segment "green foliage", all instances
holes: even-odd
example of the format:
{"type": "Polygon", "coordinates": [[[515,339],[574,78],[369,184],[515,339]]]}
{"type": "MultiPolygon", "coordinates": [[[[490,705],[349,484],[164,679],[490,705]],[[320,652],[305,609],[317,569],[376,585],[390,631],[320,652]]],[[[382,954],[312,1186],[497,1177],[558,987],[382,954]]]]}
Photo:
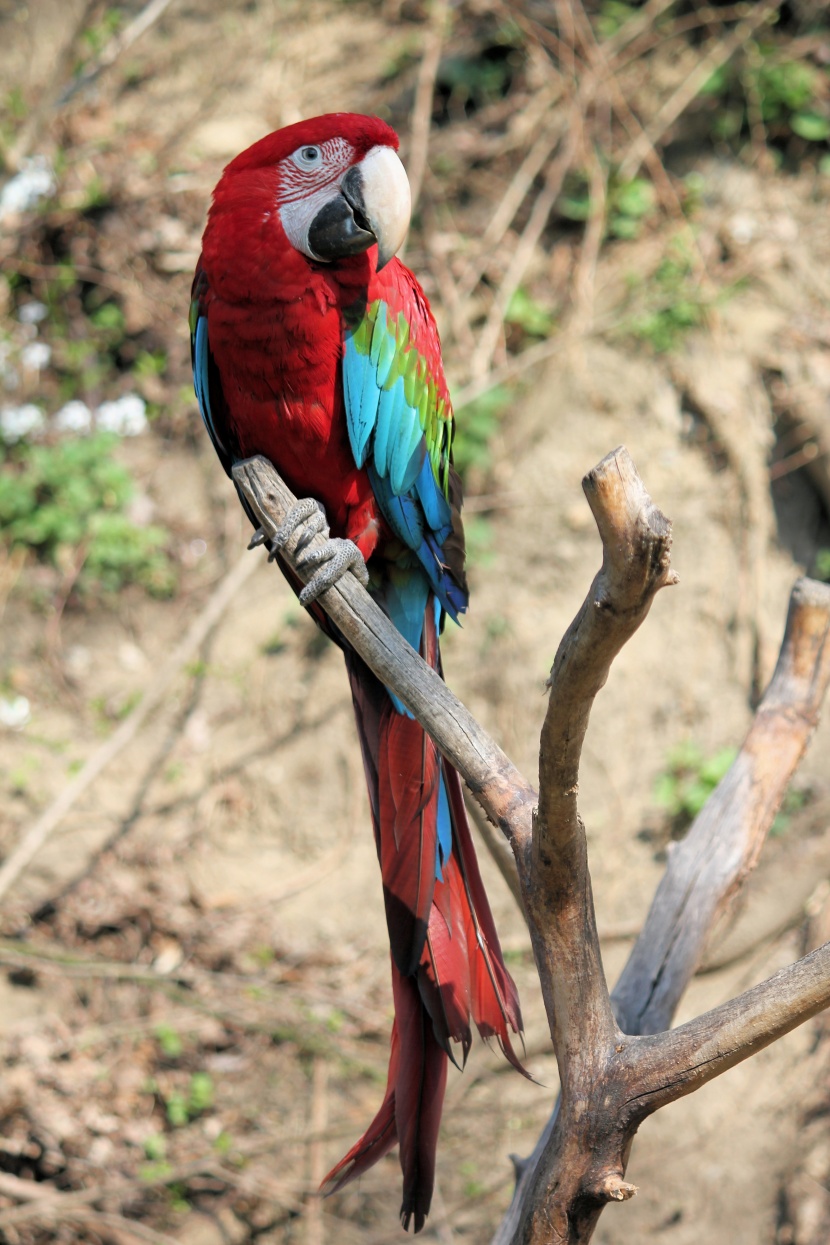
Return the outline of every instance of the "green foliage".
{"type": "Polygon", "coordinates": [[[607,230],[611,236],[622,239],[631,239],[638,236],[643,219],[651,212],[655,205],[655,192],[651,182],[643,178],[635,178],[626,182],[619,182],[612,179],[609,189],[608,203],[607,230]]]}
{"type": "Polygon", "coordinates": [[[466,548],[466,561],[468,567],[491,565],[493,560],[492,546],[494,539],[493,525],[489,519],[483,515],[474,514],[465,518],[464,525],[466,548]]]}
{"type": "Polygon", "coordinates": [[[76,273],[71,264],[65,264],[58,279],[49,283],[45,300],[50,309],[51,340],[54,348],[53,367],[59,378],[61,397],[65,401],[84,396],[97,389],[125,364],[120,355],[127,337],[125,317],[119,304],[111,300],[90,304],[91,299],[85,302],[82,335],[69,337],[69,323],[65,310],[68,298],[77,284],[76,273]]]}
{"type": "Polygon", "coordinates": [[[791,59],[778,43],[770,41],[748,41],[741,58],[716,70],[702,88],[701,95],[717,99],[718,106],[713,123],[713,134],[724,141],[735,142],[748,133],[751,114],[758,114],[771,140],[785,145],[795,136],[810,144],[826,143],[830,137],[830,84],[826,70],[805,59],[791,59]]]}
{"type": "MultiPolygon", "coordinates": [[[[167,369],[168,360],[165,350],[153,351],[142,351],[138,354],[132,369],[132,373],[137,382],[164,375],[167,369]]],[[[188,397],[190,400],[190,394],[188,389],[188,397]]]]}
{"type": "Polygon", "coordinates": [[[67,550],[84,551],[84,561],[78,588],[94,585],[114,593],[128,583],[138,583],[153,595],[168,596],[175,590],[175,572],[166,551],[169,536],[160,526],[136,527],[124,511],[134,491],[130,473],[111,456],[117,437],[102,433],[88,438],[64,440],[52,445],[21,445],[6,451],[0,481],[0,539],[7,548],[22,546],[33,550],[42,561],[59,565],[67,550]]]}
{"type": "MultiPolygon", "coordinates": [[[[622,331],[648,344],[658,353],[665,353],[676,347],[684,333],[704,323],[710,302],[705,296],[695,275],[688,250],[678,242],[674,242],[650,279],[645,281],[636,276],[631,282],[632,302],[639,305],[622,324],[622,331]]],[[[729,291],[722,291],[720,298],[727,298],[729,291]]]]}
{"type": "MultiPolygon", "coordinates": [[[[613,172],[606,186],[606,232],[608,236],[623,239],[637,238],[644,220],[654,208],[656,198],[652,182],[640,177],[621,182],[613,172]]],[[[585,222],[590,218],[593,209],[589,191],[589,181],[585,172],[578,172],[567,179],[564,192],[557,201],[557,211],[566,219],[578,222],[585,222]]]]}
{"type": "Polygon", "coordinates": [[[736,748],[725,748],[708,757],[690,740],[675,747],[668,755],[666,768],[656,781],[653,794],[656,804],[664,810],[672,822],[675,833],[682,833],[703,808],[712,792],[724,776],[737,755],[736,748]]]}
{"type": "Polygon", "coordinates": [[[532,297],[521,285],[516,289],[509,302],[505,316],[506,322],[520,328],[528,337],[547,338],[555,325],[551,313],[532,297]]]}
{"type": "Polygon", "coordinates": [[[165,1158],[167,1150],[167,1141],[163,1134],[154,1133],[147,1137],[144,1142],[144,1150],[146,1158],[152,1162],[160,1162],[165,1158]]]}
{"type": "Polygon", "coordinates": [[[454,464],[463,482],[473,468],[484,472],[490,469],[492,460],[491,441],[512,398],[510,390],[504,386],[495,386],[457,411],[453,447],[454,464]]]}
{"type": "Polygon", "coordinates": [[[183,1041],[178,1031],[168,1024],[162,1023],[155,1028],[155,1036],[164,1055],[169,1059],[177,1059],[183,1052],[183,1041]]]}
{"type": "Polygon", "coordinates": [[[637,6],[622,2],[622,0],[603,0],[600,6],[600,11],[596,21],[597,32],[602,39],[610,38],[629,20],[637,13],[637,6]]]}
{"type": "Polygon", "coordinates": [[[507,95],[515,76],[522,66],[524,58],[524,36],[520,27],[513,19],[508,18],[490,30],[483,46],[471,54],[451,53],[441,58],[436,81],[439,92],[447,97],[449,112],[456,113],[462,110],[469,112],[495,102],[507,95]]]}
{"type": "Polygon", "coordinates": [[[80,39],[88,54],[94,57],[98,55],[118,30],[123,20],[123,13],[116,7],[108,7],[100,19],[84,29],[81,33],[80,39]]]}
{"type": "Polygon", "coordinates": [[[184,1127],[194,1119],[212,1106],[214,1094],[212,1078],[206,1072],[194,1072],[191,1076],[187,1092],[174,1091],[165,1099],[165,1109],[168,1122],[172,1128],[184,1127]]]}
{"type": "Polygon", "coordinates": [[[787,832],[792,816],[813,801],[814,796],[812,790],[808,788],[795,789],[791,788],[786,792],[780,808],[774,820],[769,832],[772,837],[781,837],[787,832]]]}
{"type": "Polygon", "coordinates": [[[819,549],[815,557],[813,573],[814,577],[824,582],[830,582],[830,548],[819,549]]]}

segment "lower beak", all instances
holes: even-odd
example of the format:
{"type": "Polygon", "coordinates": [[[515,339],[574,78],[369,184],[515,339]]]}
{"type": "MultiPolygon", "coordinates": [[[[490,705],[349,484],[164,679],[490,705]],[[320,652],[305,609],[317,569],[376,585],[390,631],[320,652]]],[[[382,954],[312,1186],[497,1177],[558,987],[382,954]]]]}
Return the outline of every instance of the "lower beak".
{"type": "Polygon", "coordinates": [[[365,218],[341,192],[334,198],[325,203],[313,219],[308,231],[308,244],[315,257],[327,262],[350,257],[363,253],[378,240],[365,218]]]}

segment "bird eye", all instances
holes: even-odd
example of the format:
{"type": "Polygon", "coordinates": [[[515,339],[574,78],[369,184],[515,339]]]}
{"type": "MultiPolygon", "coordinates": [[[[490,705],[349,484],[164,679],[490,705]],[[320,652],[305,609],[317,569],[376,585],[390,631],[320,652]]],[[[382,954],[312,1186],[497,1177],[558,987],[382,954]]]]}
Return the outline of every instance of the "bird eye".
{"type": "Polygon", "coordinates": [[[300,168],[309,169],[316,167],[320,162],[322,158],[322,153],[320,147],[309,145],[299,149],[293,154],[292,159],[300,168]]]}

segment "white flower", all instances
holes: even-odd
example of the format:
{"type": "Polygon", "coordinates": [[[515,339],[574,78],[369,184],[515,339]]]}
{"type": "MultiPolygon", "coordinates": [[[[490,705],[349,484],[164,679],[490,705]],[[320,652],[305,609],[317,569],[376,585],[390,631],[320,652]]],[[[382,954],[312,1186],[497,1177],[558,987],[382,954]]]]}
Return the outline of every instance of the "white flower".
{"type": "Polygon", "coordinates": [[[20,406],[5,406],[0,408],[0,435],[8,443],[15,443],[23,438],[40,432],[44,429],[45,423],[43,415],[39,408],[33,404],[28,403],[20,406]]]}
{"type": "Polygon", "coordinates": [[[26,211],[36,206],[40,199],[53,193],[56,188],[56,182],[51,166],[44,156],[38,155],[23,161],[21,171],[6,184],[0,194],[0,220],[26,211]]]}
{"type": "Polygon", "coordinates": [[[17,696],[13,698],[0,698],[0,725],[15,730],[20,730],[31,720],[31,710],[30,703],[26,697],[17,696]]]}
{"type": "Polygon", "coordinates": [[[22,304],[18,309],[18,318],[22,324],[37,324],[43,321],[48,315],[48,308],[43,302],[32,301],[22,304]]]}
{"type": "Polygon", "coordinates": [[[34,341],[23,347],[21,351],[21,363],[25,369],[39,372],[49,364],[52,352],[51,348],[46,342],[34,341]]]}
{"type": "Polygon", "coordinates": [[[58,431],[79,434],[86,434],[90,432],[92,425],[92,413],[89,407],[83,402],[79,400],[74,400],[65,404],[54,416],[54,425],[58,431]]]}
{"type": "Polygon", "coordinates": [[[103,403],[96,411],[96,426],[99,430],[113,432],[121,436],[129,437],[139,435],[147,429],[146,404],[138,394],[128,394],[114,401],[103,403]]]}

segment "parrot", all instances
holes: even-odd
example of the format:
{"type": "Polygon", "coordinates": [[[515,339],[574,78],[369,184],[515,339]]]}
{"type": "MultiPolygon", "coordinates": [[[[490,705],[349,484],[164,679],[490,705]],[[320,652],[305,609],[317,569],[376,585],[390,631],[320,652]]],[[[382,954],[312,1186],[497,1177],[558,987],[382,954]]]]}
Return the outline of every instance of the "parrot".
{"type": "MultiPolygon", "coordinates": [[[[367,784],[389,936],[394,1013],[386,1089],[380,1108],[364,1134],[331,1171],[321,1187],[330,1194],[365,1172],[397,1143],[403,1178],[401,1225],[422,1230],[433,1194],[437,1143],[449,1061],[463,1068],[471,1046],[471,1021],[524,1074],[509,1035],[523,1033],[518,992],[505,964],[473,847],[459,776],[399,698],[379,680],[328,619],[316,598],[351,568],[408,643],[443,677],[439,638],[447,619],[457,622],[468,606],[460,480],[452,464],[453,415],[435,319],[420,283],[397,256],[410,225],[410,192],[395,130],[378,117],[336,112],[287,126],[257,141],[227,165],[213,193],[192,288],[190,325],[194,388],[202,419],[225,472],[247,457],[264,455],[299,499],[268,545],[276,560],[293,532],[303,544],[321,530],[327,541],[320,552],[300,554],[314,574],[307,586],[282,562],[281,568],[320,626],[344,651],[367,784]]],[[[264,533],[240,494],[255,528],[252,545],[265,543],[264,533]]]]}

